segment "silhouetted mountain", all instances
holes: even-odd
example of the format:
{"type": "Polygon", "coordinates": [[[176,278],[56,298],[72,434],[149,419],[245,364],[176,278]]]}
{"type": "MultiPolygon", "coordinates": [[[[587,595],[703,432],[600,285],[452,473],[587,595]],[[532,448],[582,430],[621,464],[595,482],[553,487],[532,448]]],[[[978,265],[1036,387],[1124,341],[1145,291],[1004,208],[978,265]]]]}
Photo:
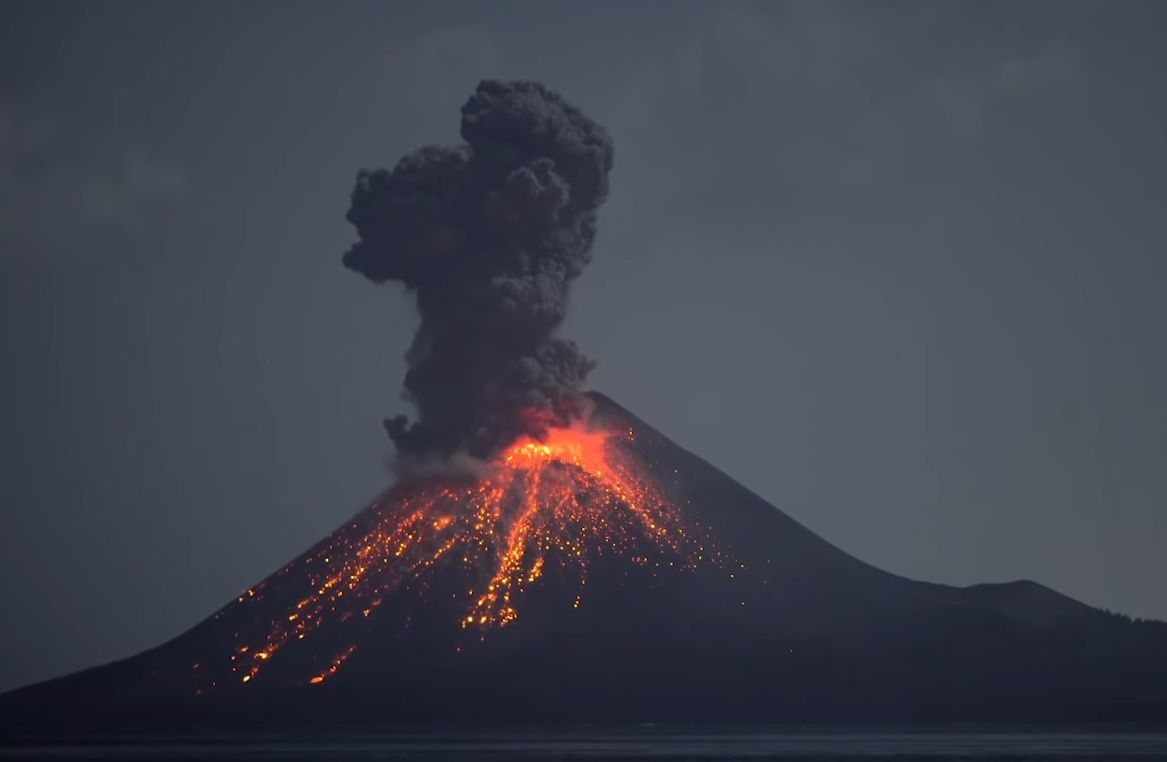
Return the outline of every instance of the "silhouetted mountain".
{"type": "Polygon", "coordinates": [[[573,577],[552,566],[523,593],[520,617],[508,626],[481,632],[457,626],[466,614],[467,568],[443,556],[423,583],[407,579],[378,598],[375,611],[363,603],[341,612],[336,625],[267,638],[282,649],[246,684],[238,665],[267,654],[239,653],[241,638],[313,609],[297,603],[305,586],[327,585],[308,575],[327,550],[378,525],[375,505],[239,600],[165,645],[124,660],[0,696],[0,721],[8,731],[135,728],[381,725],[422,722],[631,721],[1167,721],[1167,624],[1133,621],[1089,607],[1032,582],[956,587],[913,581],[878,570],[837,549],[698,457],[680,448],[605,397],[595,394],[597,422],[637,436],[621,441],[693,526],[706,528],[723,554],[718,564],[689,571],[668,568],[667,555],[648,563],[635,552],[603,554],[589,562],[583,606],[573,577]]]}

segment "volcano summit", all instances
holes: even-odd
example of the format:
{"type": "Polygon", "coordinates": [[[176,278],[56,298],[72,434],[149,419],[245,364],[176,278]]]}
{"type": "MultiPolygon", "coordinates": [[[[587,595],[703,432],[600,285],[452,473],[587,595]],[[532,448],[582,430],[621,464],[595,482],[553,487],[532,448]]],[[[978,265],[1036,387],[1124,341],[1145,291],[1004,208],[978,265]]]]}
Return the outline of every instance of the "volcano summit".
{"type": "Polygon", "coordinates": [[[344,255],[344,264],[375,282],[398,281],[416,298],[421,324],[407,356],[406,398],[417,407],[417,421],[396,418],[385,424],[400,456],[398,483],[334,533],[175,640],[131,658],[0,696],[0,727],[12,733],[94,730],[389,726],[420,722],[909,721],[1058,720],[1167,721],[1167,625],[1105,614],[1029,581],[959,588],[908,580],[873,568],[834,547],[602,395],[580,391],[592,362],[555,332],[565,315],[568,286],[590,260],[598,209],[605,197],[614,151],[605,131],[555,94],[534,83],[483,82],[461,111],[464,146],[424,148],[405,157],[392,169],[360,172],[348,214],[359,239],[344,255]]]}

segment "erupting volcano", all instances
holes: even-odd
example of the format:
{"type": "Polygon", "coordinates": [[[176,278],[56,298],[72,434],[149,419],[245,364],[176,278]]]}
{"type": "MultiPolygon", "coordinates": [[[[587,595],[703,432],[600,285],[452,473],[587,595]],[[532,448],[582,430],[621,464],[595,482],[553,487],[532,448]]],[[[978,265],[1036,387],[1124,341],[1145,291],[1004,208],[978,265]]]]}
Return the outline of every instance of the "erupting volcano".
{"type": "Polygon", "coordinates": [[[589,263],[614,152],[607,133],[578,109],[537,83],[486,81],[462,107],[462,146],[422,148],[386,169],[360,172],[348,216],[358,235],[342,262],[375,283],[399,282],[416,301],[420,324],[407,356],[404,397],[416,410],[416,421],[396,416],[385,425],[397,449],[397,482],[350,522],[179,638],[122,661],[0,696],[0,728],[18,732],[183,728],[390,726],[417,722],[919,720],[1166,720],[1167,716],[1167,626],[1105,614],[1031,582],[953,587],[914,581],[880,571],[837,549],[604,396],[581,390],[593,362],[556,332],[565,316],[569,285],[589,263]]]}
{"type": "Polygon", "coordinates": [[[421,474],[394,487],[330,536],[179,638],[130,659],[0,696],[0,722],[10,731],[200,728],[387,726],[416,722],[918,720],[1162,720],[1167,714],[1167,626],[1105,614],[1030,582],[960,588],[912,581],[876,570],[835,548],[600,394],[589,428],[551,429],[540,439],[519,438],[490,461],[461,475],[421,474]]]}
{"type": "MultiPolygon", "coordinates": [[[[613,437],[633,440],[636,432],[591,431],[579,427],[550,429],[540,440],[524,437],[476,470],[476,477],[410,480],[373,504],[361,518],[340,530],[329,542],[277,573],[272,582],[291,593],[297,585],[304,596],[266,628],[261,619],[258,632],[237,632],[238,644],[229,658],[219,663],[244,684],[256,679],[290,641],[306,639],[322,628],[344,628],[349,619],[372,617],[387,598],[405,586],[424,589],[428,572],[448,557],[470,583],[464,598],[465,616],[449,625],[474,632],[508,625],[519,619],[521,595],[540,580],[547,565],[560,567],[576,584],[572,608],[581,606],[591,558],[616,554],[635,564],[655,569],[693,570],[702,564],[718,564],[722,559],[705,538],[686,527],[681,515],[626,451],[608,444],[613,437]]],[[[361,645],[354,640],[303,682],[318,685],[336,673],[361,645]]],[[[194,668],[208,687],[228,678],[211,663],[199,662],[194,668]]],[[[248,608],[264,603],[267,582],[240,595],[235,605],[248,608]]]]}

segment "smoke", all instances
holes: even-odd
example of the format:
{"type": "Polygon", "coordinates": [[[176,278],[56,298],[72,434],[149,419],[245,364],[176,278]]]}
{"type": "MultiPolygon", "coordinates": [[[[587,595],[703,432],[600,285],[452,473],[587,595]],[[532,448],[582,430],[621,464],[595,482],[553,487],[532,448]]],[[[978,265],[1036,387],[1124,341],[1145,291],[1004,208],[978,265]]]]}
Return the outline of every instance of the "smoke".
{"type": "Polygon", "coordinates": [[[417,407],[418,421],[410,423],[403,415],[384,423],[401,456],[448,455],[461,450],[485,458],[523,433],[538,436],[549,426],[563,425],[584,413],[588,401],[579,388],[594,365],[573,342],[553,336],[566,314],[569,283],[590,263],[598,207],[606,198],[614,148],[606,130],[539,83],[485,80],[462,107],[461,134],[465,145],[424,147],[404,156],[393,169],[362,170],[357,177],[346,219],[356,227],[359,240],[343,256],[343,264],[375,282],[400,281],[415,295],[421,323],[408,351],[404,395],[417,407]]]}
{"type": "Polygon", "coordinates": [[[424,454],[411,454],[388,464],[390,469],[395,475],[399,484],[410,482],[415,480],[426,481],[433,478],[445,480],[467,480],[473,482],[482,482],[494,476],[497,471],[493,463],[460,451],[445,456],[434,453],[424,454]]]}

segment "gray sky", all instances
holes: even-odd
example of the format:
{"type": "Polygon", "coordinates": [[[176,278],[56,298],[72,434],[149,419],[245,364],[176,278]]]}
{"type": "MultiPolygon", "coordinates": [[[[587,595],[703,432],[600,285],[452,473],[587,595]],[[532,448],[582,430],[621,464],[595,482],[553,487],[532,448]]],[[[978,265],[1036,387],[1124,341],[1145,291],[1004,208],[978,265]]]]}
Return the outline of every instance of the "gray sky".
{"type": "Polygon", "coordinates": [[[387,164],[424,143],[456,141],[459,107],[481,77],[542,79],[611,130],[618,154],[593,265],[578,282],[566,331],[600,362],[592,384],[845,550],[895,573],[953,584],[1033,578],[1095,606],[1167,619],[1167,361],[1163,349],[1167,163],[1167,63],[1161,40],[1167,6],[1157,2],[1034,2],[738,3],[0,3],[0,568],[7,608],[0,634],[0,689],[130,654],[179,633],[341,523],[387,483],[382,416],[403,410],[397,395],[414,318],[408,299],[343,269],[338,258],[354,237],[343,217],[356,169],[387,164]]]}

